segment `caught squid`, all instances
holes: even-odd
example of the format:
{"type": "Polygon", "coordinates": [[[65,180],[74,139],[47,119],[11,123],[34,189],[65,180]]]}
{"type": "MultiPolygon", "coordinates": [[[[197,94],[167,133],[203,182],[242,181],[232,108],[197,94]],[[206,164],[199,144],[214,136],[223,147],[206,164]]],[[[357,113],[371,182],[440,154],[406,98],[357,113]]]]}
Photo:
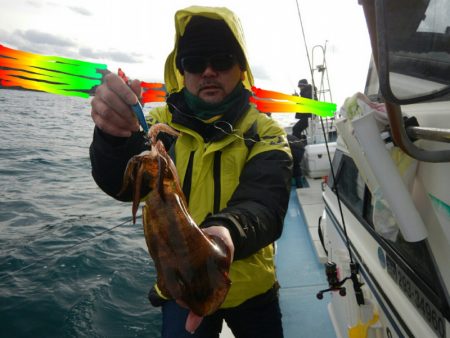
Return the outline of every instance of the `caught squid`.
{"type": "Polygon", "coordinates": [[[158,124],[150,128],[149,135],[152,141],[151,149],[131,158],[124,173],[123,191],[131,186],[133,193],[133,204],[132,211],[134,223],[141,198],[141,188],[144,184],[150,189],[150,193],[146,196],[142,212],[145,238],[150,255],[155,263],[157,274],[157,287],[166,296],[177,300],[189,307],[192,312],[199,316],[209,315],[218,309],[225,299],[231,284],[228,274],[231,260],[229,249],[220,238],[205,234],[197,225],[189,214],[185,197],[181,189],[175,165],[167,153],[161,141],[156,141],[156,136],[159,131],[163,131],[175,135],[175,131],[166,125],[158,124]]]}

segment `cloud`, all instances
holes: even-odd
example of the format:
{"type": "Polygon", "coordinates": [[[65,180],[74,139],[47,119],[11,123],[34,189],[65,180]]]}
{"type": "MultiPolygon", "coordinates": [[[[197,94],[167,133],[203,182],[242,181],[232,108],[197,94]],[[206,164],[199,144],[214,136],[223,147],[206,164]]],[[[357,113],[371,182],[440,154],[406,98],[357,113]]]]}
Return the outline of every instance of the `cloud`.
{"type": "MultiPolygon", "coordinates": [[[[28,30],[24,31],[20,30],[15,30],[14,32],[10,32],[0,29],[0,42],[8,45],[14,48],[26,51],[44,54],[53,53],[56,51],[64,51],[76,46],[76,44],[70,40],[56,35],[34,30],[28,30]]],[[[67,55],[64,52],[60,55],[67,55]]]]}
{"type": "Polygon", "coordinates": [[[151,57],[142,54],[112,49],[94,49],[78,45],[74,40],[61,36],[33,29],[27,30],[16,30],[12,32],[0,29],[0,43],[5,45],[11,48],[38,54],[43,55],[51,55],[77,59],[90,59],[95,62],[106,63],[108,64],[112,62],[120,64],[138,64],[146,60],[151,59],[151,57]]]}
{"type": "Polygon", "coordinates": [[[42,4],[37,1],[29,0],[25,3],[28,5],[36,8],[41,8],[42,6],[42,4]]]}
{"type": "Polygon", "coordinates": [[[130,63],[137,63],[141,62],[140,55],[134,54],[130,54],[119,51],[112,50],[104,51],[95,50],[95,51],[90,48],[80,48],[79,53],[81,56],[94,59],[107,59],[112,61],[130,63]]]}
{"type": "Polygon", "coordinates": [[[70,5],[69,9],[79,14],[86,16],[92,16],[92,13],[86,9],[81,7],[71,6],[70,5]]]}
{"type": "Polygon", "coordinates": [[[12,48],[42,55],[54,55],[77,59],[93,59],[109,63],[109,61],[120,63],[137,64],[141,62],[144,56],[137,53],[128,53],[112,49],[108,50],[95,50],[91,48],[84,47],[80,47],[71,40],[57,35],[35,30],[17,30],[11,33],[0,29],[0,42],[12,48]]]}
{"type": "Polygon", "coordinates": [[[54,55],[72,58],[77,58],[78,51],[77,46],[72,40],[52,34],[35,30],[16,30],[13,32],[9,32],[5,30],[0,30],[0,42],[5,44],[12,48],[33,53],[44,55],[54,55]]]}
{"type": "Polygon", "coordinates": [[[266,80],[270,79],[270,76],[267,71],[265,67],[261,65],[250,65],[251,70],[254,77],[257,78],[261,79],[266,80]]]}
{"type": "Polygon", "coordinates": [[[12,34],[4,30],[0,29],[0,40],[1,44],[15,45],[14,40],[11,36],[12,34]]]}
{"type": "Polygon", "coordinates": [[[24,31],[16,30],[13,34],[24,40],[29,42],[33,44],[43,44],[63,47],[67,47],[76,46],[73,42],[68,39],[60,37],[56,35],[48,33],[35,30],[28,30],[24,31]]]}

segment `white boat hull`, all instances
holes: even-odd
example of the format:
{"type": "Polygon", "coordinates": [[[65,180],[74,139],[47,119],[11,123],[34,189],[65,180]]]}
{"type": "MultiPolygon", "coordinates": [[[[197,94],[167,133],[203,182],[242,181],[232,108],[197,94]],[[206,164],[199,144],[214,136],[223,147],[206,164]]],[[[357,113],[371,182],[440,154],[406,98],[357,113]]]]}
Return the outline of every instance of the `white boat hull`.
{"type": "MultiPolygon", "coordinates": [[[[449,322],[442,315],[415,285],[384,249],[371,233],[344,205],[343,210],[347,233],[349,239],[353,260],[359,264],[361,280],[364,284],[362,288],[367,303],[363,307],[357,305],[351,280],[344,283],[348,294],[344,297],[334,292],[328,308],[338,337],[349,337],[348,329],[358,324],[359,319],[363,324],[372,319],[375,313],[379,313],[379,321],[368,328],[368,337],[449,337],[449,322]],[[397,282],[391,277],[395,270],[397,282]]],[[[349,266],[349,257],[344,232],[339,215],[336,195],[327,187],[324,193],[324,199],[326,207],[327,221],[325,227],[326,238],[325,243],[330,259],[337,264],[341,279],[350,275],[349,266]]]]}

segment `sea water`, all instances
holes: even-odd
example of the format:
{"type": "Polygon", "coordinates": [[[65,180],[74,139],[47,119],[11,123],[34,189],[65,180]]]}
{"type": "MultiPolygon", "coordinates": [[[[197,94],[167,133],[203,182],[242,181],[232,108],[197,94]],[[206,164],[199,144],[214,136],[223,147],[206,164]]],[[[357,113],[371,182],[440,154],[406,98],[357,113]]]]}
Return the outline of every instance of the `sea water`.
{"type": "Polygon", "coordinates": [[[161,319],[160,310],[151,306],[147,299],[148,290],[155,281],[155,270],[146,247],[140,217],[134,226],[131,220],[131,204],[116,201],[102,192],[92,179],[89,151],[93,130],[89,99],[61,96],[38,92],[7,90],[1,89],[0,95],[0,337],[158,337],[161,319]]]}
{"type": "MultiPolygon", "coordinates": [[[[89,151],[94,126],[90,116],[90,99],[67,97],[38,92],[9,90],[1,89],[0,95],[0,337],[160,337],[161,311],[151,306],[146,296],[156,277],[155,270],[147,250],[140,217],[134,226],[131,220],[131,205],[117,201],[103,193],[97,186],[91,175],[89,151]]],[[[292,124],[292,114],[271,114],[283,125],[292,124]]]]}

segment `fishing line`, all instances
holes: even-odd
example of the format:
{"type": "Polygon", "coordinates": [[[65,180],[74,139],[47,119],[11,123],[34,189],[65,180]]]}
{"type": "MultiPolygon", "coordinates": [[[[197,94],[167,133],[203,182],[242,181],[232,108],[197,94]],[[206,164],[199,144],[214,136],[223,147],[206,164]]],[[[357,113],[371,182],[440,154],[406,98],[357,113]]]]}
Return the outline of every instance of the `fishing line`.
{"type": "Polygon", "coordinates": [[[119,224],[105,230],[93,235],[93,236],[86,239],[80,241],[68,247],[65,247],[53,253],[37,259],[38,260],[17,270],[7,275],[0,277],[0,282],[8,277],[13,276],[38,264],[45,260],[53,258],[59,255],[59,257],[64,257],[64,255],[60,255],[64,252],[66,252],[85,243],[93,240],[107,233],[112,231],[117,228],[127,223],[131,223],[132,219],[123,222],[119,224]]]}
{"type": "Polygon", "coordinates": [[[181,110],[174,104],[166,101],[166,104],[170,106],[174,109],[181,115],[185,116],[189,118],[193,118],[204,123],[206,122],[195,115],[186,113],[181,110]]]}
{"type": "MultiPolygon", "coordinates": [[[[279,145],[291,143],[302,143],[303,141],[302,140],[296,141],[289,142],[288,140],[276,142],[272,141],[266,141],[262,139],[258,139],[248,138],[242,136],[237,133],[237,132],[241,131],[239,129],[235,129],[229,122],[223,121],[217,121],[213,123],[213,126],[217,129],[221,131],[225,134],[231,136],[233,136],[244,141],[249,141],[255,143],[262,143],[270,145],[279,145]],[[230,131],[228,131],[217,125],[220,123],[222,123],[229,127],[230,131]]],[[[279,139],[283,139],[278,135],[274,137],[264,137],[262,138],[271,139],[277,138],[279,139]]]]}
{"type": "MultiPolygon", "coordinates": [[[[12,254],[18,251],[21,247],[25,247],[31,244],[39,237],[39,240],[44,240],[51,239],[57,236],[57,232],[58,232],[60,228],[58,224],[48,224],[38,229],[42,232],[33,234],[24,234],[19,236],[20,244],[17,239],[16,243],[12,243],[12,247],[10,249],[2,251],[3,256],[7,256],[12,254]]],[[[74,223],[73,219],[77,216],[74,215],[73,217],[69,217],[66,222],[74,223]]]]}
{"type": "Polygon", "coordinates": [[[315,85],[314,82],[314,80],[312,66],[308,49],[307,45],[306,38],[304,30],[303,23],[302,19],[299,5],[298,0],[296,0],[297,10],[301,28],[303,40],[304,42],[307,59],[311,75],[313,87],[315,85]]]}
{"type": "MultiPolygon", "coordinates": [[[[219,120],[212,123],[212,125],[226,135],[233,136],[244,141],[249,141],[255,143],[262,143],[271,145],[275,145],[293,143],[302,143],[302,140],[296,141],[282,141],[278,142],[270,141],[271,142],[260,139],[258,140],[251,138],[247,138],[242,136],[237,133],[241,129],[235,129],[232,124],[226,121],[219,120]],[[224,124],[226,127],[221,127],[217,124],[224,124]],[[224,129],[224,128],[230,129],[228,131],[224,129]]],[[[204,123],[204,121],[197,117],[183,112],[175,105],[169,102],[166,103],[169,105],[179,113],[183,115],[187,116],[191,118],[194,118],[204,123]]]]}
{"type": "MultiPolygon", "coordinates": [[[[359,305],[364,304],[364,298],[361,289],[361,284],[358,280],[357,276],[358,272],[358,266],[354,263],[350,245],[352,245],[348,236],[341,203],[341,199],[339,193],[339,188],[338,184],[332,163],[331,155],[329,150],[328,141],[324,124],[322,117],[320,117],[321,126],[323,134],[332,178],[333,178],[334,186],[344,234],[345,238],[345,245],[349,255],[351,276],[339,281],[333,279],[333,286],[330,282],[330,278],[328,281],[331,288],[327,290],[323,290],[317,294],[317,298],[322,299],[318,296],[325,292],[336,289],[342,289],[341,285],[345,280],[350,279],[352,280],[357,302],[359,305]],[[336,281],[339,283],[335,285],[336,281]]],[[[301,15],[298,0],[296,0],[298,15],[300,22],[302,34],[312,81],[312,87],[314,92],[315,84],[313,70],[309,54],[301,15]]],[[[328,267],[332,266],[335,268],[336,264],[332,262],[331,258],[327,257],[328,263],[328,267]]],[[[326,271],[328,279],[328,271],[326,271]]],[[[345,293],[345,287],[344,289],[344,295],[345,293]]],[[[324,59],[325,61],[325,54],[324,59]]]]}
{"type": "Polygon", "coordinates": [[[346,287],[343,286],[346,281],[351,280],[357,304],[361,305],[365,304],[364,295],[361,288],[364,283],[360,282],[358,277],[359,273],[359,265],[354,262],[351,247],[351,242],[348,236],[339,191],[339,187],[333,167],[324,124],[322,118],[320,118],[322,130],[323,134],[332,178],[333,178],[334,190],[338,204],[345,240],[345,245],[348,251],[349,259],[350,275],[340,280],[336,263],[333,262],[332,257],[327,255],[327,262],[325,265],[325,270],[329,287],[328,289],[321,290],[315,295],[319,299],[323,299],[323,293],[333,291],[339,291],[340,296],[344,296],[347,294],[346,287]]]}
{"type": "Polygon", "coordinates": [[[353,263],[353,256],[350,247],[350,240],[347,234],[347,232],[345,220],[343,213],[341,202],[341,199],[339,193],[339,189],[338,184],[332,163],[332,161],[327,138],[323,120],[324,119],[320,118],[321,125],[324,137],[327,154],[330,167],[331,174],[333,179],[334,185],[336,189],[335,190],[336,195],[341,218],[346,243],[345,243],[348,251],[350,262],[351,263],[353,263]]]}

